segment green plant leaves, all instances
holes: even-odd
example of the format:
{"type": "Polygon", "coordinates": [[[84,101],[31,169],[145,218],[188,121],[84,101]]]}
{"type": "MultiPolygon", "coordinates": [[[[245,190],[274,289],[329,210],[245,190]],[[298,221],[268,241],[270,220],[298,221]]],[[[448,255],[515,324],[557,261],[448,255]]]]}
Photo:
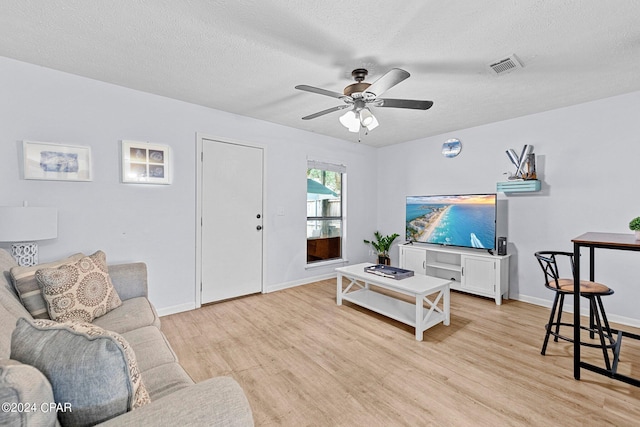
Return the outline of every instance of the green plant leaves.
{"type": "Polygon", "coordinates": [[[393,242],[400,235],[396,233],[384,237],[378,230],[374,234],[376,241],[363,240],[365,244],[371,244],[376,250],[379,254],[383,255],[388,256],[388,252],[393,242]]]}

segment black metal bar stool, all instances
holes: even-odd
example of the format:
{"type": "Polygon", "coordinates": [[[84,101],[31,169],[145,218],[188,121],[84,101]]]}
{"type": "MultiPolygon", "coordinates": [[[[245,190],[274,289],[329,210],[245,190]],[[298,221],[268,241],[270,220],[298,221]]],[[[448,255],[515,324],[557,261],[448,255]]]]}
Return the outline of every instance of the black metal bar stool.
{"type": "MultiPolygon", "coordinates": [[[[565,295],[574,295],[574,262],[573,253],[558,251],[541,251],[534,254],[542,269],[545,279],[545,286],[556,293],[551,310],[549,321],[545,326],[546,332],[541,354],[545,355],[546,350],[550,335],[554,335],[554,341],[558,342],[558,338],[571,342],[575,340],[560,333],[560,326],[573,327],[573,323],[562,322],[562,312],[565,295]],[[571,278],[560,278],[556,257],[567,257],[571,267],[571,278]]],[[[584,280],[580,280],[580,294],[589,300],[590,305],[589,326],[580,326],[580,328],[589,331],[591,339],[598,335],[599,343],[583,342],[579,344],[589,347],[602,348],[606,368],[610,371],[611,365],[608,350],[611,349],[615,357],[616,340],[613,336],[604,308],[601,297],[611,295],[615,292],[604,284],[584,280]]]]}

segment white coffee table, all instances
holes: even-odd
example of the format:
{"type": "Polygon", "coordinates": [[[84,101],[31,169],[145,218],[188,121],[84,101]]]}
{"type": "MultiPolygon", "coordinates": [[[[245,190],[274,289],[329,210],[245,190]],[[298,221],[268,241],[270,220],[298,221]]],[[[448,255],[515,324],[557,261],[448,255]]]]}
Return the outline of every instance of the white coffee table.
{"type": "Polygon", "coordinates": [[[342,301],[348,301],[414,327],[416,340],[422,341],[424,331],[441,322],[445,325],[450,325],[450,280],[418,274],[411,277],[399,280],[388,278],[365,272],[364,268],[375,264],[364,263],[345,267],[337,268],[337,305],[342,305],[342,301]],[[415,297],[415,303],[410,303],[376,291],[371,289],[370,284],[395,292],[415,297]],[[350,280],[349,285],[343,290],[343,277],[350,280]],[[437,306],[442,300],[442,307],[437,306]],[[435,294],[431,299],[426,297],[435,294]]]}

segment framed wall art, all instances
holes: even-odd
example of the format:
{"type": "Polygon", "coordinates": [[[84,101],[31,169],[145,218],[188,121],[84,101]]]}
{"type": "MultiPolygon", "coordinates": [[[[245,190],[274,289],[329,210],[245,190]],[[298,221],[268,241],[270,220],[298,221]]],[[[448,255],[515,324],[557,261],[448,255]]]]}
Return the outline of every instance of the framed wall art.
{"type": "Polygon", "coordinates": [[[456,139],[448,139],[442,146],[442,153],[444,157],[451,158],[455,157],[461,152],[462,146],[460,140],[456,139]]]}
{"type": "Polygon", "coordinates": [[[123,140],[121,149],[122,151],[122,183],[170,184],[170,146],[123,140]]]}
{"type": "Polygon", "coordinates": [[[23,141],[24,179],[43,180],[84,181],[92,181],[91,168],[91,148],[87,146],[79,146],[59,144],[44,142],[27,141],[23,141]]]}

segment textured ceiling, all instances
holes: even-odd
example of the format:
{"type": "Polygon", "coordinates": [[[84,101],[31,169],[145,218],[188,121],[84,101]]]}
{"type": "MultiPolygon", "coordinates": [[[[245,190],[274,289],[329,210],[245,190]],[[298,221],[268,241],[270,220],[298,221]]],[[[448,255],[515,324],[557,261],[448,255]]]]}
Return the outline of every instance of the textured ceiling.
{"type": "Polygon", "coordinates": [[[350,73],[355,68],[368,68],[370,83],[394,66],[410,71],[411,77],[383,94],[387,97],[434,100],[434,106],[428,111],[373,108],[381,126],[362,137],[362,143],[379,147],[629,92],[640,90],[640,1],[492,0],[442,1],[323,0],[254,0],[218,1],[196,0],[47,0],[1,0],[0,5],[0,55],[139,90],[352,141],[359,139],[339,124],[339,112],[303,122],[300,117],[341,104],[339,99],[294,90],[294,85],[305,84],[339,92],[352,81],[350,73]],[[515,53],[525,67],[498,77],[486,65],[515,53]]]}

